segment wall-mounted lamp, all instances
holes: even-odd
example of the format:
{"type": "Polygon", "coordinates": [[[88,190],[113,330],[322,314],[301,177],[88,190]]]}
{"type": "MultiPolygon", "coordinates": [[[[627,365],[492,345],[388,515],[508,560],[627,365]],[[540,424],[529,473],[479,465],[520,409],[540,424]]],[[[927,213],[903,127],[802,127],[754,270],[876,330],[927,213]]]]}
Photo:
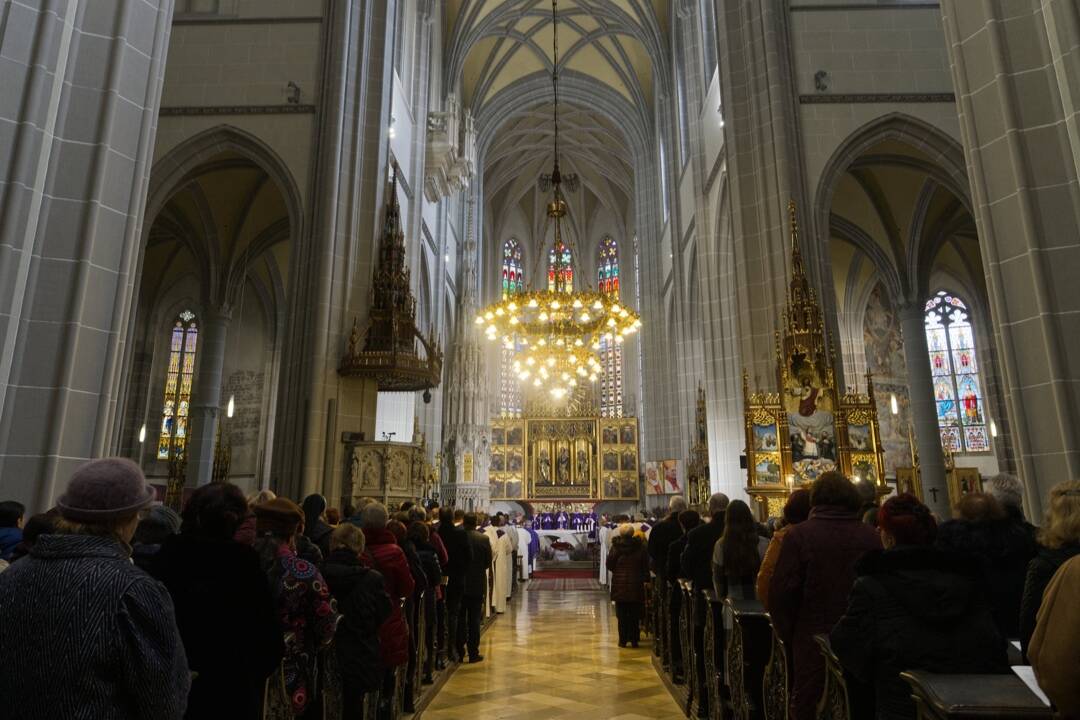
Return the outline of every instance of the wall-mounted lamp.
{"type": "Polygon", "coordinates": [[[138,435],[138,440],[140,444],[144,443],[146,438],[146,427],[145,422],[140,428],[138,435]]]}
{"type": "Polygon", "coordinates": [[[899,406],[897,397],[895,394],[891,394],[890,399],[890,406],[891,414],[895,416],[899,414],[899,406]]]}
{"type": "Polygon", "coordinates": [[[234,415],[235,411],[235,396],[231,395],[227,404],[226,417],[231,419],[234,415]]]}
{"type": "Polygon", "coordinates": [[[991,419],[989,424],[990,432],[992,438],[998,438],[998,431],[995,420],[991,419]]]}

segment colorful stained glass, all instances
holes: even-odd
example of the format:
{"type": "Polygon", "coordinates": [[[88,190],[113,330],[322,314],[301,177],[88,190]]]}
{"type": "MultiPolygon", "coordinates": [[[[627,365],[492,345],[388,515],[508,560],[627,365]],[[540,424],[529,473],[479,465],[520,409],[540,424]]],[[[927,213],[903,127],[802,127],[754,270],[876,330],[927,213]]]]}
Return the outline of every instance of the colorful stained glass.
{"type": "Polygon", "coordinates": [[[169,346],[169,357],[167,362],[161,425],[157,451],[157,459],[168,459],[171,452],[180,453],[184,450],[188,433],[187,428],[198,338],[198,332],[194,313],[186,309],[178,317],[172,329],[169,346]]]}
{"type": "MultiPolygon", "coordinates": [[[[512,369],[516,347],[512,345],[501,348],[499,394],[500,414],[510,416],[520,416],[522,412],[522,393],[518,379],[514,374],[512,369]]],[[[501,290],[504,298],[522,292],[524,288],[522,264],[522,252],[520,244],[516,239],[510,238],[504,242],[501,269],[501,290]]]]}
{"type": "MultiPolygon", "coordinates": [[[[622,350],[621,342],[602,339],[600,345],[600,360],[602,369],[600,407],[602,417],[621,417],[623,413],[622,350]]],[[[601,242],[599,250],[597,278],[599,291],[618,299],[620,291],[620,274],[617,242],[608,235],[601,242]]]]}
{"type": "Polygon", "coordinates": [[[573,260],[571,250],[560,242],[549,254],[548,282],[549,290],[555,291],[560,285],[565,293],[573,292],[573,260]],[[556,271],[556,259],[557,255],[560,259],[558,265],[559,281],[557,284],[556,271]]]}
{"type": "Polygon", "coordinates": [[[957,296],[941,291],[926,303],[925,325],[939,424],[941,430],[943,447],[954,452],[984,452],[990,449],[973,331],[965,303],[957,296]]]}

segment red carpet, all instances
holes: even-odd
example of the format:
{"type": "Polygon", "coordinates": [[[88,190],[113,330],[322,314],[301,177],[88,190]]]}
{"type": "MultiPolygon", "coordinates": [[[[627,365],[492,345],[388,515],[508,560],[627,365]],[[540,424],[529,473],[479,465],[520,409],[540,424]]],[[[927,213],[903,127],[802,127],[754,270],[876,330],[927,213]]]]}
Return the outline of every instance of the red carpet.
{"type": "Polygon", "coordinates": [[[591,569],[551,569],[549,570],[537,570],[533,572],[532,579],[585,579],[598,577],[598,572],[591,569]]]}

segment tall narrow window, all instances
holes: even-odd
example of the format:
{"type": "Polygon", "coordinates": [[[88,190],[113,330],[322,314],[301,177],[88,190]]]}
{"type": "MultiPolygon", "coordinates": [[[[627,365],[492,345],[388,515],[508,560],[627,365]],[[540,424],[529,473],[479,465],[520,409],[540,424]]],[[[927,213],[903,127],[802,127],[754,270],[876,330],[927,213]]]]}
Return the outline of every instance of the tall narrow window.
{"type": "Polygon", "coordinates": [[[556,259],[561,253],[561,259],[558,270],[564,292],[572,292],[573,286],[573,279],[572,254],[569,248],[560,241],[549,253],[548,284],[550,290],[556,290],[556,259]]]}
{"type": "MultiPolygon", "coordinates": [[[[516,348],[512,345],[502,347],[500,367],[500,415],[516,417],[522,415],[522,391],[518,380],[513,371],[513,364],[516,348]]],[[[511,238],[504,242],[501,269],[501,290],[504,298],[523,291],[522,251],[518,241],[511,238]]]]}
{"type": "MultiPolygon", "coordinates": [[[[602,417],[621,417],[623,413],[623,381],[621,336],[611,340],[602,337],[600,344],[601,379],[600,408],[602,417]]],[[[617,242],[609,236],[603,239],[600,245],[598,261],[598,288],[602,293],[617,299],[620,293],[620,273],[617,242]]]]}
{"type": "Polygon", "coordinates": [[[925,325],[938,419],[943,448],[955,452],[983,452],[990,450],[986,423],[986,419],[973,330],[965,302],[953,295],[940,290],[925,306],[925,325]]]}
{"type": "Polygon", "coordinates": [[[177,318],[171,331],[168,362],[165,380],[165,388],[157,455],[158,459],[169,459],[171,449],[178,455],[184,452],[188,435],[188,423],[193,374],[197,349],[198,331],[194,313],[185,309],[177,318]]]}

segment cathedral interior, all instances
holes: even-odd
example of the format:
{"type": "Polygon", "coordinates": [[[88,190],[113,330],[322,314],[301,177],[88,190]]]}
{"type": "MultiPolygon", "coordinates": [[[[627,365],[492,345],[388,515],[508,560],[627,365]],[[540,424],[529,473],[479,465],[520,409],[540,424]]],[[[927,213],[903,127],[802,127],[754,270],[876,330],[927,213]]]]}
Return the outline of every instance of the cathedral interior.
{"type": "MultiPolygon", "coordinates": [[[[1038,525],[1054,485],[1080,477],[1080,19],[1072,0],[98,0],[3,0],[0,11],[0,495],[38,513],[53,507],[75,469],[93,457],[134,459],[163,501],[178,506],[194,489],[219,480],[298,499],[317,492],[342,509],[363,496],[386,502],[436,500],[445,507],[548,519],[563,530],[579,516],[662,515],[675,495],[704,512],[711,493],[747,501],[759,522],[779,515],[792,491],[835,469],[885,496],[911,492],[944,519],[958,499],[1000,472],[1019,477],[1026,515],[1038,525]]],[[[667,717],[666,695],[648,717],[667,717]]]]}

